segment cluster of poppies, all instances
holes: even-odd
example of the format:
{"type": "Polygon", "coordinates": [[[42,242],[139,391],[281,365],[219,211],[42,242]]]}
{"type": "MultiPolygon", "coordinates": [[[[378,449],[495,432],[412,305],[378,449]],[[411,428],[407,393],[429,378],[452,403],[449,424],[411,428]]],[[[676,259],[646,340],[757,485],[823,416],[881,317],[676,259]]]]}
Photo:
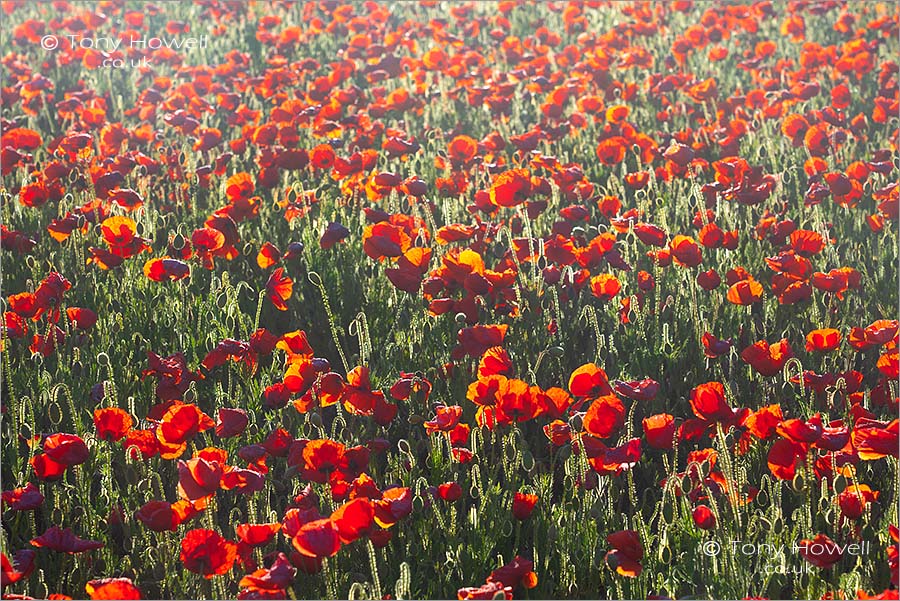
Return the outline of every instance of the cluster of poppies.
{"type": "MultiPolygon", "coordinates": [[[[669,570],[647,524],[677,506],[683,522],[674,541],[684,556],[742,512],[799,514],[796,544],[833,594],[896,598],[898,581],[897,489],[900,323],[896,318],[900,68],[896,60],[900,15],[887,3],[548,2],[382,3],[203,3],[135,8],[121,2],[40,4],[3,0],[9,31],[2,47],[0,142],[5,273],[3,297],[3,598],[27,598],[57,572],[69,595],[124,599],[159,594],[232,594],[244,600],[338,593],[365,580],[330,568],[368,563],[372,594],[383,595],[377,569],[399,575],[401,561],[413,564],[415,587],[402,575],[396,593],[487,599],[566,595],[561,576],[541,572],[577,541],[560,540],[553,558],[538,557],[539,533],[559,523],[561,507],[605,505],[606,517],[562,530],[592,543],[604,587],[633,595],[702,594],[689,583],[649,582],[645,572],[669,570]],[[445,518],[516,533],[472,548],[483,573],[455,573],[449,590],[431,590],[430,558],[402,555],[445,518]],[[149,546],[176,545],[166,569],[190,571],[163,583],[142,561],[149,546]],[[885,570],[858,567],[841,549],[872,537],[885,570]],[[203,35],[204,50],[110,42],[155,36],[171,40],[203,35]],[[71,489],[82,490],[78,518],[63,513],[71,489]],[[143,59],[141,68],[108,69],[109,61],[143,59]],[[656,508],[637,507],[636,484],[656,508]],[[118,573],[109,562],[128,554],[131,562],[118,573]],[[73,572],[60,553],[77,555],[73,572]]],[[[465,565],[457,549],[440,549],[447,566],[465,565]]]]}

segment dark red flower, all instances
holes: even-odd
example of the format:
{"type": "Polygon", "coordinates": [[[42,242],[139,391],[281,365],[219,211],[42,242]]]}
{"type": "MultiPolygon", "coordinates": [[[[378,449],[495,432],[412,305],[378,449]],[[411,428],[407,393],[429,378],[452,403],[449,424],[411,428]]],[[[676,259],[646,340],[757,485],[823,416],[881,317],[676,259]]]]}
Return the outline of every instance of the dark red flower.
{"type": "Polygon", "coordinates": [[[72,554],[84,552],[101,548],[104,546],[102,542],[78,538],[69,528],[63,529],[57,526],[51,526],[40,536],[30,541],[33,546],[47,548],[59,552],[63,552],[72,554]]]}
{"type": "Polygon", "coordinates": [[[218,574],[224,574],[231,570],[237,557],[237,545],[233,542],[225,539],[215,531],[206,529],[195,529],[187,532],[181,542],[181,549],[180,558],[187,570],[202,575],[208,579],[218,574]]]}

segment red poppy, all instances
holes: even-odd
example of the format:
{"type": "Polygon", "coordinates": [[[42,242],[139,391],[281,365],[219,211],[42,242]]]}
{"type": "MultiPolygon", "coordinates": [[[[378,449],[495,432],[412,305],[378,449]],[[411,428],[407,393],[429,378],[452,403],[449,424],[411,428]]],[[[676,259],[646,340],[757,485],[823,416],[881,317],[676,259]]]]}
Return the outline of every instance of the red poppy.
{"type": "Polygon", "coordinates": [[[582,366],[573,371],[569,380],[568,387],[571,394],[577,397],[595,397],[604,396],[612,393],[605,371],[593,363],[589,363],[582,366]]]}
{"type": "Polygon", "coordinates": [[[850,485],[836,496],[835,501],[839,507],[843,516],[849,519],[857,520],[862,517],[866,507],[869,503],[876,501],[881,494],[877,491],[873,491],[868,485],[850,485]]]}
{"type": "Polygon", "coordinates": [[[840,546],[824,534],[818,534],[812,539],[803,539],[798,543],[799,553],[805,560],[819,568],[824,569],[828,569],[841,560],[843,554],[840,546]]]}
{"type": "Polygon", "coordinates": [[[197,433],[207,430],[215,425],[212,419],[200,410],[196,405],[176,402],[165,413],[156,428],[156,435],[161,447],[161,455],[165,458],[170,459],[180,457],[186,448],[188,440],[192,439],[197,433]]]}
{"type": "Polygon", "coordinates": [[[769,451],[767,459],[768,466],[773,475],[777,478],[784,480],[793,480],[796,472],[796,464],[798,459],[806,454],[804,450],[798,443],[788,439],[779,439],[774,443],[769,451]]]}
{"type": "Polygon", "coordinates": [[[396,487],[384,491],[382,498],[374,502],[375,514],[375,519],[379,526],[383,528],[387,528],[393,525],[412,512],[412,504],[413,496],[410,488],[396,487]]]}
{"type": "Polygon", "coordinates": [[[771,345],[766,341],[760,341],[744,349],[741,356],[745,363],[749,364],[760,374],[767,377],[773,376],[780,372],[788,360],[794,356],[787,340],[784,339],[771,345]]]}
{"type": "Polygon", "coordinates": [[[44,496],[36,486],[29,481],[25,486],[2,492],[2,502],[14,511],[26,511],[33,510],[41,506],[44,500],[44,496]]]}
{"type": "Polygon", "coordinates": [[[256,261],[260,268],[267,269],[277,263],[281,258],[281,252],[270,242],[265,242],[258,253],[256,259],[256,261]]]}
{"type": "Polygon", "coordinates": [[[704,505],[699,505],[692,510],[692,519],[697,527],[703,530],[710,530],[715,528],[716,524],[716,519],[714,514],[708,506],[704,505]]]}
{"type": "Polygon", "coordinates": [[[77,329],[85,331],[94,327],[98,319],[97,315],[92,309],[73,307],[68,307],[66,310],[66,314],[69,319],[77,329]]]}
{"type": "Polygon", "coordinates": [[[761,284],[751,277],[749,277],[732,284],[729,288],[726,294],[726,299],[730,302],[737,305],[750,305],[761,301],[763,293],[763,288],[761,284]]]}
{"type": "Polygon", "coordinates": [[[515,207],[525,202],[531,195],[533,190],[530,173],[525,169],[512,169],[502,172],[494,177],[489,193],[490,203],[498,207],[515,207]]]}
{"type": "Polygon", "coordinates": [[[695,415],[704,420],[711,422],[719,422],[728,423],[735,419],[735,410],[730,407],[725,398],[725,391],[722,383],[714,381],[694,387],[691,394],[690,403],[695,415]]]}
{"type": "Polygon", "coordinates": [[[370,500],[363,497],[359,497],[344,504],[334,511],[330,517],[336,528],[342,543],[349,544],[366,535],[371,529],[374,523],[374,509],[370,500]]]}
{"type": "Polygon", "coordinates": [[[181,500],[174,503],[169,503],[165,501],[149,501],[134,513],[134,517],[151,530],[159,532],[170,531],[175,531],[179,525],[198,514],[197,506],[187,500],[181,500]]]}
{"type": "Polygon", "coordinates": [[[498,599],[513,600],[513,596],[512,587],[506,586],[500,582],[489,582],[478,587],[466,587],[458,589],[457,594],[458,601],[475,600],[494,600],[498,599]]]}
{"type": "Polygon", "coordinates": [[[46,437],[43,444],[43,450],[47,457],[60,464],[67,466],[77,465],[85,462],[89,455],[89,451],[84,441],[75,434],[58,433],[46,437]]]}
{"type": "Polygon", "coordinates": [[[538,581],[537,576],[534,572],[534,563],[530,560],[517,555],[511,561],[492,571],[490,575],[487,579],[487,582],[497,582],[514,589],[521,585],[526,588],[530,589],[535,587],[538,581]]]}
{"type": "Polygon", "coordinates": [[[270,567],[257,570],[241,578],[238,586],[245,591],[252,592],[254,596],[238,594],[238,598],[286,598],[286,590],[293,582],[297,571],[284,553],[279,552],[270,567]]]}
{"type": "Polygon", "coordinates": [[[841,340],[841,335],[839,331],[835,329],[827,328],[829,329],[819,329],[811,331],[806,337],[806,350],[809,352],[827,352],[837,349],[841,340]]]}
{"type": "Polygon", "coordinates": [[[115,407],[96,409],[93,414],[93,419],[98,437],[105,440],[118,441],[125,437],[132,428],[134,420],[125,410],[115,407]]]}
{"type": "Polygon", "coordinates": [[[335,556],[340,549],[341,539],[337,527],[329,517],[310,521],[302,525],[292,538],[293,545],[298,552],[305,556],[319,558],[335,556]]]}
{"type": "Polygon", "coordinates": [[[522,521],[528,519],[531,515],[538,500],[538,496],[535,494],[529,494],[518,492],[516,492],[513,499],[512,508],[512,512],[515,519],[522,521]]]}
{"type": "Polygon", "coordinates": [[[200,574],[209,579],[216,575],[224,574],[231,570],[237,557],[237,545],[233,542],[224,538],[218,533],[212,530],[204,529],[194,529],[187,532],[181,542],[180,560],[183,562],[185,569],[195,573],[200,574]]]}
{"type": "Polygon", "coordinates": [[[459,406],[438,406],[436,409],[436,416],[434,420],[424,422],[424,427],[429,434],[436,432],[451,432],[458,424],[462,414],[462,408],[459,406]]]}
{"type": "Polygon", "coordinates": [[[621,284],[617,278],[611,274],[600,274],[590,279],[590,288],[593,295],[602,301],[606,301],[610,300],[620,292],[621,288],[621,284]]]}
{"type": "Polygon", "coordinates": [[[106,578],[89,581],[85,587],[86,591],[92,600],[137,600],[142,599],[141,592],[129,578],[106,578]]]}
{"type": "Polygon", "coordinates": [[[222,438],[226,438],[238,436],[243,433],[249,422],[249,418],[247,413],[244,409],[230,408],[220,408],[217,414],[217,418],[215,426],[215,432],[218,437],[222,438]]]}
{"type": "Polygon", "coordinates": [[[54,551],[72,554],[84,552],[101,548],[105,545],[98,541],[82,539],[78,537],[68,528],[63,529],[57,526],[51,526],[40,536],[30,541],[31,544],[36,547],[48,548],[54,551]]]}
{"type": "Polygon", "coordinates": [[[851,432],[851,442],[860,459],[865,460],[876,460],[888,456],[897,458],[900,454],[900,422],[897,418],[888,423],[860,417],[856,422],[851,432]]]}
{"type": "Polygon", "coordinates": [[[292,295],[293,287],[293,280],[284,273],[284,268],[278,267],[270,276],[266,284],[266,289],[268,298],[278,310],[285,311],[288,309],[286,302],[292,295]]]}
{"type": "Polygon", "coordinates": [[[456,501],[461,498],[463,493],[462,488],[457,482],[448,482],[438,485],[437,490],[438,496],[443,500],[451,503],[456,501]]]}
{"type": "Polygon", "coordinates": [[[674,440],[675,429],[674,416],[667,414],[656,414],[642,420],[642,424],[649,446],[657,449],[661,449],[665,450],[672,449],[674,440]]]}
{"type": "Polygon", "coordinates": [[[676,263],[682,266],[691,268],[696,267],[702,262],[702,253],[700,247],[693,238],[683,235],[677,235],[669,242],[669,248],[676,263]]]}
{"type": "Polygon", "coordinates": [[[238,524],[235,528],[235,533],[242,543],[252,546],[261,546],[267,544],[273,540],[275,536],[282,528],[282,524],[277,522],[272,523],[258,524],[238,524]]]}
{"type": "Polygon", "coordinates": [[[146,277],[151,280],[157,282],[182,280],[190,276],[190,269],[189,265],[180,260],[166,257],[149,259],[145,264],[143,270],[146,277]]]}
{"type": "Polygon", "coordinates": [[[640,562],[643,558],[644,551],[637,532],[633,530],[622,530],[609,535],[605,538],[612,549],[606,553],[605,560],[608,566],[620,575],[631,578],[639,576],[642,570],[640,562]]]}
{"type": "Polygon", "coordinates": [[[179,477],[178,484],[178,490],[179,496],[193,503],[213,496],[220,487],[225,469],[223,463],[213,459],[208,459],[201,456],[197,456],[187,461],[178,461],[178,468],[179,477]]]}
{"type": "Polygon", "coordinates": [[[337,222],[330,222],[327,226],[323,234],[320,239],[320,248],[327,250],[333,247],[334,245],[348,237],[350,233],[349,229],[337,222]]]}
{"type": "Polygon", "coordinates": [[[583,427],[585,432],[598,438],[607,438],[617,433],[625,423],[625,409],[620,399],[613,394],[607,394],[593,401],[583,418],[583,427]]]}
{"type": "Polygon", "coordinates": [[[23,549],[15,552],[11,562],[5,553],[0,553],[0,562],[2,562],[2,572],[0,572],[0,585],[4,588],[30,576],[35,567],[36,552],[29,549],[23,549]]]}

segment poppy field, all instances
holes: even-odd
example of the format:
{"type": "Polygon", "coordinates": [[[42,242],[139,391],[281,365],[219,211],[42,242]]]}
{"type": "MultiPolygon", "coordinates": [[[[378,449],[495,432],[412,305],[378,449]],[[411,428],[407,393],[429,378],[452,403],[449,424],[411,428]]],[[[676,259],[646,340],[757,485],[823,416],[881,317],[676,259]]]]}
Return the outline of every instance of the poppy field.
{"type": "Polygon", "coordinates": [[[0,2],[0,160],[2,301],[2,597],[12,599],[430,599],[897,598],[900,564],[898,447],[898,268],[900,8],[889,2],[794,1],[722,2],[466,2],[8,1],[0,2]]]}

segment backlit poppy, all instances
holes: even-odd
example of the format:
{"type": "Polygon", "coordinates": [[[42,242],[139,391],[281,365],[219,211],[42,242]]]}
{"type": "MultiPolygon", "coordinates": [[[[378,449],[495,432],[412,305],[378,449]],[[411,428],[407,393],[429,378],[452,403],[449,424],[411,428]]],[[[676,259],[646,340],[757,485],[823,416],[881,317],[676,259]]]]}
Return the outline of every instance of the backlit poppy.
{"type": "Polygon", "coordinates": [[[223,538],[220,534],[212,530],[204,529],[195,529],[187,532],[181,542],[180,559],[187,570],[202,575],[208,579],[216,575],[224,574],[231,570],[237,557],[237,545],[233,542],[223,538]]]}

